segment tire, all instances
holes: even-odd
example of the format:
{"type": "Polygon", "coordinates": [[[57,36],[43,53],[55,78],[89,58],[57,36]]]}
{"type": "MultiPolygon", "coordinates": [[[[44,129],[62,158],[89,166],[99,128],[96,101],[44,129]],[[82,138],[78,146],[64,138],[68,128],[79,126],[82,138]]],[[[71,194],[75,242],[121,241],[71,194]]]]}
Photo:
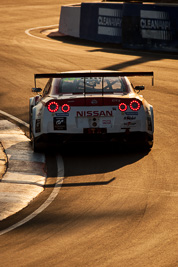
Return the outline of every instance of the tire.
{"type": "Polygon", "coordinates": [[[32,139],[32,110],[33,106],[30,106],[29,104],[29,138],[32,139]]]}
{"type": "Polygon", "coordinates": [[[29,123],[29,137],[31,141],[32,139],[32,126],[30,121],[29,123]]]}
{"type": "Polygon", "coordinates": [[[32,148],[34,152],[39,152],[39,149],[37,144],[36,139],[31,131],[32,137],[31,138],[31,142],[32,148]]]}
{"type": "Polygon", "coordinates": [[[153,136],[146,136],[145,141],[145,148],[147,149],[151,149],[153,146],[153,136]]]}

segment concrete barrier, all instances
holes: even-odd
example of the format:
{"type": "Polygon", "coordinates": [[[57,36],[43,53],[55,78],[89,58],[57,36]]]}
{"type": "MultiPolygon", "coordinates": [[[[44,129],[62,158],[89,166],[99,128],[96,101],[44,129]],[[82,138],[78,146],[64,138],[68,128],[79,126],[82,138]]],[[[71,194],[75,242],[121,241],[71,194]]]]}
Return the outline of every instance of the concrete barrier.
{"type": "Polygon", "coordinates": [[[150,50],[178,52],[178,5],[145,4],[131,3],[99,3],[82,3],[81,6],[63,6],[61,10],[61,14],[59,28],[60,32],[74,37],[78,37],[83,39],[106,43],[115,43],[122,44],[124,48],[150,50]]]}
{"type": "Polygon", "coordinates": [[[59,32],[63,33],[63,34],[75,37],[80,37],[80,19],[81,7],[79,6],[62,6],[61,8],[61,12],[59,24],[59,32]]]}

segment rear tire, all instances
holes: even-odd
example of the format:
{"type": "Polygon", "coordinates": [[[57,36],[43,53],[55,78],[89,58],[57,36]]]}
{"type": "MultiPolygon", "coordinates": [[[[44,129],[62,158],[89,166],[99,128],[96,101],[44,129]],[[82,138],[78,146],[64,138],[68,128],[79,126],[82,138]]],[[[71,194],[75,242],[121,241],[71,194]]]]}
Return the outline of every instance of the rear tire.
{"type": "Polygon", "coordinates": [[[151,149],[153,146],[153,136],[146,136],[145,141],[145,148],[147,149],[151,149]]]}
{"type": "Polygon", "coordinates": [[[34,107],[29,105],[29,136],[31,140],[32,138],[32,108],[34,107]]]}
{"type": "Polygon", "coordinates": [[[40,152],[40,148],[38,143],[37,143],[36,139],[31,131],[31,142],[32,148],[34,152],[40,152]]]}
{"type": "Polygon", "coordinates": [[[31,137],[31,142],[32,150],[35,152],[37,152],[36,143],[36,141],[33,135],[31,137]]]}
{"type": "Polygon", "coordinates": [[[31,141],[32,138],[32,126],[30,121],[29,126],[29,137],[31,141]]]}

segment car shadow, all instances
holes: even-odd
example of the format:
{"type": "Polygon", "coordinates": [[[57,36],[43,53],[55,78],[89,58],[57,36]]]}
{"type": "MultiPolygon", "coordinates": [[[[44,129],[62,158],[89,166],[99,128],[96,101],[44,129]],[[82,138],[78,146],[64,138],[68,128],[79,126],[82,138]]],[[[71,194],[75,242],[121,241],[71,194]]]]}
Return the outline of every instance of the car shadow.
{"type": "MultiPolygon", "coordinates": [[[[150,151],[137,146],[121,145],[117,145],[114,143],[103,144],[103,143],[95,144],[87,143],[79,144],[75,143],[73,144],[66,144],[59,148],[51,149],[47,151],[46,158],[50,158],[56,153],[60,153],[63,159],[64,165],[64,182],[62,187],[67,187],[90,186],[97,186],[106,185],[113,182],[116,178],[114,177],[107,179],[106,177],[102,179],[89,181],[83,180],[82,176],[110,173],[119,169],[123,167],[134,163],[147,156],[150,151]],[[80,177],[80,182],[76,181],[76,177],[80,177]],[[71,177],[75,177],[74,182],[71,179],[71,177]]],[[[57,185],[51,183],[50,185],[46,185],[46,187],[53,187],[57,185]]],[[[49,170],[50,174],[50,168],[49,170]]]]}

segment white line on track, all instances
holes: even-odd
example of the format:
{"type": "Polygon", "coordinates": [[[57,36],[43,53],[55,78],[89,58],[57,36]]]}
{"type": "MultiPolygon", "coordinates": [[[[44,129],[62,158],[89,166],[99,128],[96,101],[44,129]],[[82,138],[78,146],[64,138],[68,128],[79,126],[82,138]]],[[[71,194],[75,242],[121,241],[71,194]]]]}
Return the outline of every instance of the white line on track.
{"type": "Polygon", "coordinates": [[[51,204],[58,194],[63,182],[64,174],[64,166],[62,158],[59,154],[57,157],[57,168],[58,166],[57,180],[54,188],[47,200],[35,211],[31,214],[22,220],[15,224],[9,227],[8,228],[1,231],[0,232],[0,236],[9,232],[21,226],[27,222],[31,220],[38,215],[44,210],[51,204]]]}
{"type": "MultiPolygon", "coordinates": [[[[17,223],[1,231],[0,232],[0,236],[9,232],[15,229],[29,221],[35,217],[48,207],[51,204],[58,194],[63,182],[64,176],[64,165],[62,157],[58,154],[56,158],[57,162],[57,178],[56,183],[53,190],[46,201],[35,211],[25,218],[17,223]]],[[[19,122],[24,125],[29,127],[29,125],[28,124],[9,114],[0,110],[0,114],[5,115],[10,118],[12,118],[16,121],[19,122]]]]}
{"type": "Polygon", "coordinates": [[[44,38],[36,36],[30,33],[30,31],[33,31],[34,30],[47,28],[54,27],[58,26],[58,24],[54,24],[56,25],[43,26],[32,28],[25,30],[25,33],[30,36],[34,38],[43,40],[52,42],[56,42],[56,41],[49,39],[44,38]]]}

